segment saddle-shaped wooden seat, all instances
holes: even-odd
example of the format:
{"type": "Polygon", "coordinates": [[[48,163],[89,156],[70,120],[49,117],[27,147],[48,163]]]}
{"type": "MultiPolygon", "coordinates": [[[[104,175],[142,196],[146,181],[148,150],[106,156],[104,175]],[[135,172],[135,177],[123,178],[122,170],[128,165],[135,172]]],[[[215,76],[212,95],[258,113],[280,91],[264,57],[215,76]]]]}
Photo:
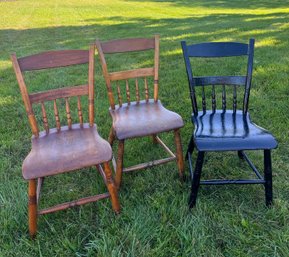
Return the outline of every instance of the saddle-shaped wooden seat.
{"type": "Polygon", "coordinates": [[[129,104],[123,104],[121,108],[117,108],[114,110],[110,109],[110,113],[112,117],[113,121],[113,128],[115,132],[117,138],[121,140],[130,138],[139,137],[155,134],[172,130],[180,128],[184,125],[183,121],[180,115],[167,109],[162,105],[160,100],[156,103],[152,98],[148,101],[133,102],[129,104]]]}
{"type": "Polygon", "coordinates": [[[68,127],[62,127],[60,132],[55,129],[51,129],[49,134],[41,133],[38,138],[34,137],[32,139],[32,149],[24,161],[22,169],[24,179],[31,179],[49,176],[66,172],[94,165],[97,163],[103,163],[111,160],[112,156],[112,152],[111,147],[108,142],[101,138],[96,130],[96,126],[91,127],[86,122],[82,127],[78,124],[74,124],[70,130],[68,127]]]}
{"type": "Polygon", "coordinates": [[[214,112],[208,111],[205,113],[201,112],[197,117],[193,116],[192,118],[195,125],[196,126],[194,134],[196,147],[198,151],[238,151],[240,148],[244,150],[272,149],[276,147],[277,143],[274,137],[266,130],[253,123],[250,118],[249,113],[244,114],[238,110],[234,113],[231,109],[226,111],[218,110],[214,112]]]}

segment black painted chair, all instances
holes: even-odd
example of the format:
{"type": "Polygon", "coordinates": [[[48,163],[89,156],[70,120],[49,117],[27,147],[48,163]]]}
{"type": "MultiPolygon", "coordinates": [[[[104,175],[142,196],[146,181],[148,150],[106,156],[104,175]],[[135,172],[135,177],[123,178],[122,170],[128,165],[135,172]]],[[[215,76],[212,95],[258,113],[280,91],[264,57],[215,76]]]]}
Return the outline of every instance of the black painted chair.
{"type": "Polygon", "coordinates": [[[265,190],[266,206],[272,205],[272,180],[271,149],[277,148],[277,143],[275,139],[269,132],[253,123],[250,118],[248,111],[248,107],[252,76],[254,49],[254,39],[250,39],[249,44],[230,42],[216,42],[187,45],[185,41],[181,42],[188,80],[193,111],[192,116],[192,121],[195,127],[188,146],[186,157],[188,159],[192,186],[189,201],[190,209],[195,205],[198,191],[200,184],[210,185],[243,184],[264,184],[265,190]],[[237,151],[239,158],[244,159],[256,174],[257,179],[223,180],[212,180],[200,181],[201,174],[204,158],[204,153],[213,151],[237,151]],[[247,74],[244,76],[220,76],[198,77],[193,76],[190,57],[208,58],[221,57],[230,57],[233,56],[247,56],[248,60],[247,65],[247,74]],[[264,178],[259,172],[244,151],[247,150],[264,150],[264,178]],[[242,109],[237,109],[237,93],[240,89],[243,93],[243,98],[242,109]],[[212,108],[208,111],[208,105],[206,100],[208,85],[212,88],[210,94],[212,108]],[[195,169],[193,172],[192,159],[192,154],[195,147],[198,151],[195,169]],[[198,111],[197,96],[197,90],[201,91],[199,96],[202,110],[198,111]],[[227,99],[229,87],[230,89],[232,109],[228,110],[229,101],[227,99]],[[217,104],[217,86],[218,84],[219,94],[221,99],[217,104]]]}

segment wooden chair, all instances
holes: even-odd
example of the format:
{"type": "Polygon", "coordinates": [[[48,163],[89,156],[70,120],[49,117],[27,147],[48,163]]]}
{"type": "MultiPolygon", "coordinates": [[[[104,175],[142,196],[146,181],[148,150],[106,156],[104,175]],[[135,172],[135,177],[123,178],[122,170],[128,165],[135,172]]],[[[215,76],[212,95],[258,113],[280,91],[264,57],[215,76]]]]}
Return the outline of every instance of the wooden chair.
{"type": "Polygon", "coordinates": [[[277,143],[274,137],[267,131],[253,123],[248,112],[248,108],[253,66],[254,44],[254,39],[251,39],[249,44],[230,42],[221,43],[221,42],[206,43],[187,45],[185,41],[181,42],[188,79],[193,112],[192,119],[195,129],[188,146],[187,155],[192,181],[191,193],[188,206],[193,207],[196,203],[197,194],[200,184],[210,185],[243,184],[263,184],[265,187],[266,205],[272,204],[272,179],[271,156],[271,149],[277,148],[277,143]],[[205,152],[211,152],[213,151],[237,151],[240,158],[245,160],[255,173],[258,179],[222,180],[212,180],[200,181],[200,179],[205,152]],[[248,56],[246,76],[219,76],[197,77],[193,76],[190,57],[206,58],[225,57],[230,57],[233,56],[248,56]],[[264,150],[264,179],[244,151],[247,150],[264,150]],[[242,109],[237,109],[237,87],[244,90],[242,92],[243,98],[242,109]],[[191,155],[195,147],[198,151],[198,153],[194,172],[193,172],[191,155]],[[206,101],[207,89],[209,85],[213,86],[210,92],[211,96],[211,105],[212,109],[209,109],[206,101]],[[227,99],[228,88],[232,90],[232,110],[228,110],[229,101],[227,99]],[[202,111],[198,110],[196,91],[200,89],[202,111]],[[220,93],[219,110],[217,105],[216,92],[217,88],[216,85],[221,85],[220,93]]]}
{"type": "Polygon", "coordinates": [[[158,98],[159,70],[159,36],[157,35],[153,38],[143,38],[123,39],[105,42],[96,41],[96,45],[98,52],[107,88],[110,107],[109,111],[112,118],[113,123],[109,137],[109,142],[112,146],[115,138],[119,141],[118,146],[117,160],[114,166],[116,173],[115,179],[117,187],[120,186],[122,174],[123,173],[150,167],[176,160],[179,171],[179,176],[183,178],[183,159],[181,141],[179,129],[184,126],[182,118],[179,115],[164,108],[161,102],[158,98]],[[154,142],[163,147],[170,157],[136,165],[127,168],[123,168],[124,143],[127,139],[135,138],[145,136],[152,136],[154,142]],[[106,63],[105,54],[109,54],[150,50],[154,49],[154,67],[144,68],[114,72],[109,72],[106,63]],[[176,155],[169,149],[157,135],[157,134],[169,131],[174,131],[176,150],[176,155]],[[139,80],[143,78],[145,100],[140,100],[139,80]],[[131,101],[131,90],[132,86],[128,84],[133,78],[135,86],[136,101],[131,101]],[[148,78],[153,76],[153,99],[149,99],[149,87],[148,78]],[[122,95],[120,83],[123,83],[127,100],[124,104],[122,95]],[[115,103],[113,92],[113,85],[117,89],[118,106],[115,103]]]}
{"type": "Polygon", "coordinates": [[[17,59],[15,54],[11,55],[13,66],[18,82],[33,135],[32,138],[32,149],[24,161],[22,169],[24,179],[29,180],[29,187],[28,192],[29,198],[28,202],[29,214],[29,231],[31,236],[34,237],[37,231],[37,216],[60,210],[110,197],[114,211],[118,213],[120,209],[117,192],[113,180],[109,163],[112,157],[112,152],[110,144],[100,137],[94,123],[94,57],[95,47],[94,45],[88,50],[68,50],[44,52],[37,54],[17,59]],[[105,182],[109,193],[100,194],[61,204],[42,210],[37,210],[37,206],[39,201],[41,187],[44,177],[51,176],[94,165],[97,167],[105,182]],[[45,91],[29,94],[24,81],[24,72],[29,71],[61,67],[73,65],[85,64],[89,62],[89,69],[88,84],[45,91]],[[53,101],[54,111],[56,124],[56,128],[49,128],[47,116],[44,102],[53,101]],[[64,98],[68,126],[61,126],[57,104],[58,99],[64,98]],[[69,97],[77,97],[77,101],[79,124],[72,124],[72,120],[69,101],[69,97]],[[34,104],[40,104],[41,106],[43,123],[45,131],[40,132],[32,106],[34,104]],[[88,95],[89,123],[83,123],[83,117],[80,96],[88,95]],[[103,163],[104,170],[101,165],[103,163]],[[38,183],[36,187],[36,179],[38,183]]]}

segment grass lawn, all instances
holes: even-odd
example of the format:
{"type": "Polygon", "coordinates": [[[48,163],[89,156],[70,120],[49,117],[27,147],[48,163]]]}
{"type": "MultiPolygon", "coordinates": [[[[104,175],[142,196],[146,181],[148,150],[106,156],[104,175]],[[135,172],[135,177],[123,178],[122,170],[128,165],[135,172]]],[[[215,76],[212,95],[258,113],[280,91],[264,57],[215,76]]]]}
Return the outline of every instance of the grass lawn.
{"type": "MultiPolygon", "coordinates": [[[[155,0],[97,0],[61,0],[21,0],[0,1],[0,192],[0,256],[209,256],[289,256],[289,127],[289,6],[286,0],[245,1],[155,0]],[[236,41],[247,42],[253,36],[256,40],[253,82],[249,108],[253,121],[271,131],[279,141],[279,147],[272,154],[273,161],[274,207],[267,209],[264,203],[264,191],[261,185],[240,186],[200,187],[197,207],[189,212],[187,205],[190,183],[181,184],[177,178],[177,166],[173,163],[135,173],[125,174],[119,197],[122,207],[121,215],[114,215],[109,200],[103,201],[39,217],[39,234],[34,242],[29,239],[27,220],[27,182],[22,179],[21,170],[22,161],[29,152],[31,133],[16,80],[9,57],[9,53],[16,52],[19,57],[46,50],[61,49],[87,49],[89,44],[97,38],[104,40],[129,37],[150,37],[155,33],[161,34],[160,89],[160,98],[165,106],[181,115],[186,124],[181,133],[185,150],[193,127],[190,121],[191,109],[184,63],[181,52],[180,41],[185,39],[190,43],[210,41],[236,41]]],[[[105,190],[102,179],[93,168],[47,179],[43,189],[41,208],[105,190]]],[[[203,172],[204,178],[247,177],[249,168],[233,153],[207,155],[203,172]]],[[[83,70],[61,70],[53,72],[38,72],[34,75],[29,74],[27,79],[36,81],[29,89],[57,87],[73,81],[84,81],[83,70]],[[69,80],[66,75],[71,75],[69,80]]],[[[101,135],[107,139],[111,122],[108,112],[108,101],[99,63],[97,58],[96,67],[96,122],[101,135]]],[[[149,138],[131,140],[126,145],[125,166],[139,161],[150,160],[162,153],[157,146],[153,146],[149,138]]],[[[243,63],[239,59],[226,66],[219,65],[215,66],[208,60],[208,66],[200,65],[199,72],[209,74],[221,72],[238,73],[233,64],[243,63]]],[[[134,54],[111,61],[112,65],[129,66],[135,61],[141,66],[149,65],[142,54],[139,58],[134,54]]],[[[249,153],[259,168],[263,168],[262,151],[249,153]]],[[[173,135],[167,134],[161,137],[169,145],[173,145],[173,135]]]]}

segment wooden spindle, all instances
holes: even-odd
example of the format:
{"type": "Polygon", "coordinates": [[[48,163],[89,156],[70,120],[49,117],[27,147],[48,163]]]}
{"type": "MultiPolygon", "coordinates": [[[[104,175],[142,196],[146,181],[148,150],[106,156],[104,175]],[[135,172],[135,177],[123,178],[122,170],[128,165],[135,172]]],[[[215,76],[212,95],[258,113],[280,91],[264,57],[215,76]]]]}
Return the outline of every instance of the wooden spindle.
{"type": "Polygon", "coordinates": [[[130,93],[128,80],[126,80],[126,90],[127,102],[129,106],[130,104],[130,93]]]}
{"type": "Polygon", "coordinates": [[[236,85],[234,85],[233,90],[233,111],[235,114],[237,107],[237,94],[236,85]]]}
{"type": "Polygon", "coordinates": [[[62,130],[61,129],[59,114],[56,102],[56,100],[54,100],[54,112],[56,123],[57,132],[58,131],[62,130]]]}
{"type": "Polygon", "coordinates": [[[83,127],[83,117],[81,105],[80,96],[77,96],[77,103],[78,113],[80,126],[83,127]]]}
{"type": "Polygon", "coordinates": [[[139,89],[138,80],[136,77],[135,81],[136,89],[136,100],[138,104],[140,100],[139,89]]]}
{"type": "Polygon", "coordinates": [[[45,107],[43,102],[41,102],[42,117],[44,126],[46,133],[47,135],[49,132],[49,128],[46,112],[45,107]]]}
{"type": "Polygon", "coordinates": [[[214,113],[216,109],[216,100],[215,89],[215,85],[212,85],[212,109],[214,113]]]}
{"type": "Polygon", "coordinates": [[[204,85],[202,85],[202,104],[203,112],[207,111],[206,110],[206,101],[205,92],[204,85]]]}
{"type": "Polygon", "coordinates": [[[145,76],[144,80],[145,86],[145,97],[147,103],[149,100],[149,91],[147,82],[147,78],[145,76]]]}
{"type": "Polygon", "coordinates": [[[222,87],[222,108],[224,112],[226,109],[226,89],[224,84],[222,87]]]}
{"type": "Polygon", "coordinates": [[[72,122],[70,110],[68,99],[69,98],[65,98],[66,108],[67,120],[69,129],[73,128],[72,127],[72,122]]]}
{"type": "Polygon", "coordinates": [[[122,99],[120,87],[118,81],[117,83],[117,90],[119,105],[119,107],[122,107],[122,99]]]}

